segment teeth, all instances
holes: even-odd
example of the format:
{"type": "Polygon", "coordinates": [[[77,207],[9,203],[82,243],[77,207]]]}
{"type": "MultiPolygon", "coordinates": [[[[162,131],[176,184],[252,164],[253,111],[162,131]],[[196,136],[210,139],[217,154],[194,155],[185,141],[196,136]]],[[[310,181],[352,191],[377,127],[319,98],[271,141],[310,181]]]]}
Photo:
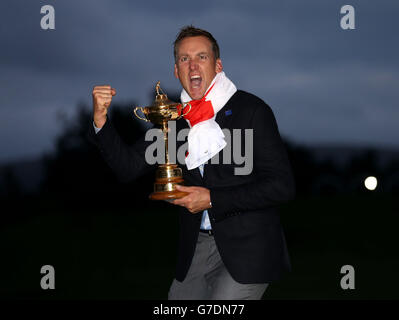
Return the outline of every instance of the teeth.
{"type": "Polygon", "coordinates": [[[191,79],[196,79],[201,77],[198,75],[194,75],[196,76],[192,76],[191,79]]]}

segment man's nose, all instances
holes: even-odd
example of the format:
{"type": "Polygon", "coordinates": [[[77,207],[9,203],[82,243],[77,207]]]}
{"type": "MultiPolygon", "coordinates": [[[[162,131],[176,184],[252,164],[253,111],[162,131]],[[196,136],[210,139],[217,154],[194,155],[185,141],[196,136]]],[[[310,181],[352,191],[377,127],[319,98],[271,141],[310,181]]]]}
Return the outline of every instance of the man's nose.
{"type": "Polygon", "coordinates": [[[198,65],[196,61],[191,60],[190,63],[189,68],[190,66],[190,70],[194,70],[197,69],[198,65]]]}

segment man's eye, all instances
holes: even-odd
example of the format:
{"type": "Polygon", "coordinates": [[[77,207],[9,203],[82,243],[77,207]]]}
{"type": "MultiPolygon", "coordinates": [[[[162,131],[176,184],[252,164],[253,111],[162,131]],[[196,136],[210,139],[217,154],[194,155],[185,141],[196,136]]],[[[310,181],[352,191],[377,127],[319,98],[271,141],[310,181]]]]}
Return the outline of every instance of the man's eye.
{"type": "Polygon", "coordinates": [[[208,57],[205,55],[201,55],[200,58],[202,60],[204,60],[208,57]]]}
{"type": "Polygon", "coordinates": [[[187,57],[182,57],[181,56],[180,61],[183,62],[187,61],[187,57]]]}

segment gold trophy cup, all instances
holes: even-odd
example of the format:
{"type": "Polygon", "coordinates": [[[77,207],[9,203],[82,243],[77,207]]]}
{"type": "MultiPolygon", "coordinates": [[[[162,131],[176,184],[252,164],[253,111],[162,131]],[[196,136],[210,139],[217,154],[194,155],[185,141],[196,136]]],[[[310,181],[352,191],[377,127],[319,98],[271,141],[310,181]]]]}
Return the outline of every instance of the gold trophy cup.
{"type": "Polygon", "coordinates": [[[168,146],[168,121],[179,119],[191,111],[191,105],[187,103],[190,107],[188,111],[183,114],[184,105],[183,104],[172,102],[167,96],[160,87],[160,82],[158,81],[156,85],[156,95],[154,104],[146,107],[135,107],[134,112],[135,116],[141,120],[163,126],[162,128],[165,144],[165,164],[159,165],[156,171],[156,177],[154,185],[154,192],[150,194],[149,198],[152,200],[172,200],[186,196],[188,193],[176,190],[176,185],[183,185],[184,181],[182,177],[182,169],[176,164],[169,163],[168,146]],[[139,116],[136,111],[140,109],[144,116],[144,117],[139,116]]]}

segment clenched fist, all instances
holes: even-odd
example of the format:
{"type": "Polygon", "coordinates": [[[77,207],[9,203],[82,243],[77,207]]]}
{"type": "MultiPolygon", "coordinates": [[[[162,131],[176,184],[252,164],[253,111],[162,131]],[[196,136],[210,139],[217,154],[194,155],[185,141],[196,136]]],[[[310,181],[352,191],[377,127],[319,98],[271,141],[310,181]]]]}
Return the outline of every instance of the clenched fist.
{"type": "Polygon", "coordinates": [[[94,122],[97,128],[102,128],[106,121],[106,116],[108,108],[110,105],[112,100],[112,96],[116,96],[116,90],[112,88],[108,84],[103,86],[95,86],[92,91],[93,101],[93,112],[94,122]]]}

